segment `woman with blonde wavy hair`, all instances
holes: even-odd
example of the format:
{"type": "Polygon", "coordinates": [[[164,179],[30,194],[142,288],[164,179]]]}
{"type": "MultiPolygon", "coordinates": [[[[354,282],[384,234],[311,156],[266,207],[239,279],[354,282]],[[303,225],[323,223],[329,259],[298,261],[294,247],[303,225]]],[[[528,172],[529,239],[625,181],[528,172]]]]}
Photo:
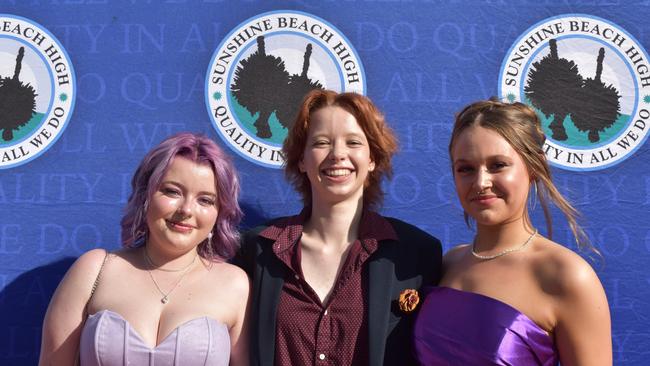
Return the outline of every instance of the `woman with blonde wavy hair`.
{"type": "Polygon", "coordinates": [[[591,249],[586,236],[576,221],[577,212],[555,187],[543,149],[545,140],[538,117],[532,109],[521,103],[511,104],[491,100],[476,102],[466,107],[456,116],[449,147],[456,190],[466,218],[474,222],[477,231],[472,243],[455,247],[444,256],[443,277],[438,288],[433,288],[424,301],[416,322],[414,340],[418,361],[423,365],[557,365],[558,361],[564,366],[587,365],[612,365],[612,350],[609,308],[603,287],[589,264],[573,251],[552,241],[552,222],[548,205],[551,201],[563,212],[580,247],[591,249]],[[545,214],[548,238],[541,235],[529,217],[528,201],[538,200],[545,214]]]}

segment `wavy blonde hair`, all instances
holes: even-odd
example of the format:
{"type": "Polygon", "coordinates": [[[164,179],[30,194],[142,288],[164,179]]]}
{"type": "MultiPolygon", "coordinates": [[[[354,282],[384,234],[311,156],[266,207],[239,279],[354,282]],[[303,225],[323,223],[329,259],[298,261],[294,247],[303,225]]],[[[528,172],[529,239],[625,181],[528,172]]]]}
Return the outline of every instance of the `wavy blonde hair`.
{"type": "MultiPolygon", "coordinates": [[[[475,102],[467,106],[456,115],[449,145],[449,154],[451,158],[453,145],[463,131],[476,125],[496,132],[510,144],[523,160],[529,173],[531,181],[537,185],[537,198],[542,206],[547,228],[548,237],[552,240],[553,232],[552,218],[549,207],[549,201],[559,208],[565,215],[577,244],[580,249],[588,249],[599,254],[590,242],[584,230],[578,223],[580,214],[559,191],[553,182],[549,165],[543,148],[546,138],[543,132],[539,118],[533,109],[522,103],[506,103],[493,99],[475,102]]],[[[527,207],[524,214],[527,223],[531,224],[527,207]]],[[[465,214],[466,221],[469,226],[469,217],[465,214]]]]}

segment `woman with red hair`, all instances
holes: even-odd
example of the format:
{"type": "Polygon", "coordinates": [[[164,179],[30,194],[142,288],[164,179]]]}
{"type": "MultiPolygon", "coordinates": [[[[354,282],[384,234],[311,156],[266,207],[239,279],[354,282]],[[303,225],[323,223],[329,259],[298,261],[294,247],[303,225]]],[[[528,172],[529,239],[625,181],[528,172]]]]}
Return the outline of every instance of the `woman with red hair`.
{"type": "Polygon", "coordinates": [[[286,163],[285,172],[288,179],[302,196],[304,208],[300,214],[275,220],[246,234],[237,261],[253,279],[250,350],[252,365],[312,365],[323,363],[334,365],[413,365],[410,349],[411,318],[408,313],[410,306],[401,311],[397,303],[401,294],[425,284],[437,283],[440,275],[441,247],[438,240],[415,227],[396,219],[384,217],[373,211],[380,205],[383,195],[380,185],[382,178],[391,174],[391,159],[397,148],[396,138],[381,114],[368,98],[358,94],[315,90],[305,97],[283,147],[286,163]]]}

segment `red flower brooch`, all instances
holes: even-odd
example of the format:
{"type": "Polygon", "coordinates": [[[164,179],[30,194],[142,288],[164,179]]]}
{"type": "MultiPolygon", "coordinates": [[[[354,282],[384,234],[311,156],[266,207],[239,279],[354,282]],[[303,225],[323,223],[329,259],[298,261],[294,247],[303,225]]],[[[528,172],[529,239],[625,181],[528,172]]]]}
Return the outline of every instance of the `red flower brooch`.
{"type": "Polygon", "coordinates": [[[418,292],[414,289],[404,289],[400,294],[398,302],[400,310],[405,313],[410,313],[414,311],[419,303],[420,299],[418,292]]]}

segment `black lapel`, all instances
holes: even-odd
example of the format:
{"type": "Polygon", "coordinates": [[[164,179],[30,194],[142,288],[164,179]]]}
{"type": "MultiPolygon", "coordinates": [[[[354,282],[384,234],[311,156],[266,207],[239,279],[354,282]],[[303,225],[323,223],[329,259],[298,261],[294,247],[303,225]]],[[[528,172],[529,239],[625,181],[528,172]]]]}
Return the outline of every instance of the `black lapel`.
{"type": "Polygon", "coordinates": [[[257,308],[258,316],[258,330],[257,339],[259,347],[259,355],[260,365],[265,366],[272,366],[274,362],[277,310],[280,295],[284,281],[282,264],[272,253],[268,251],[264,263],[260,263],[261,269],[261,274],[258,285],[260,290],[259,299],[259,303],[257,308]]]}
{"type": "Polygon", "coordinates": [[[369,345],[369,362],[370,366],[376,366],[383,365],[387,330],[391,305],[391,292],[393,284],[394,270],[394,263],[391,255],[395,243],[392,241],[382,241],[369,263],[369,270],[368,317],[369,345]]]}

